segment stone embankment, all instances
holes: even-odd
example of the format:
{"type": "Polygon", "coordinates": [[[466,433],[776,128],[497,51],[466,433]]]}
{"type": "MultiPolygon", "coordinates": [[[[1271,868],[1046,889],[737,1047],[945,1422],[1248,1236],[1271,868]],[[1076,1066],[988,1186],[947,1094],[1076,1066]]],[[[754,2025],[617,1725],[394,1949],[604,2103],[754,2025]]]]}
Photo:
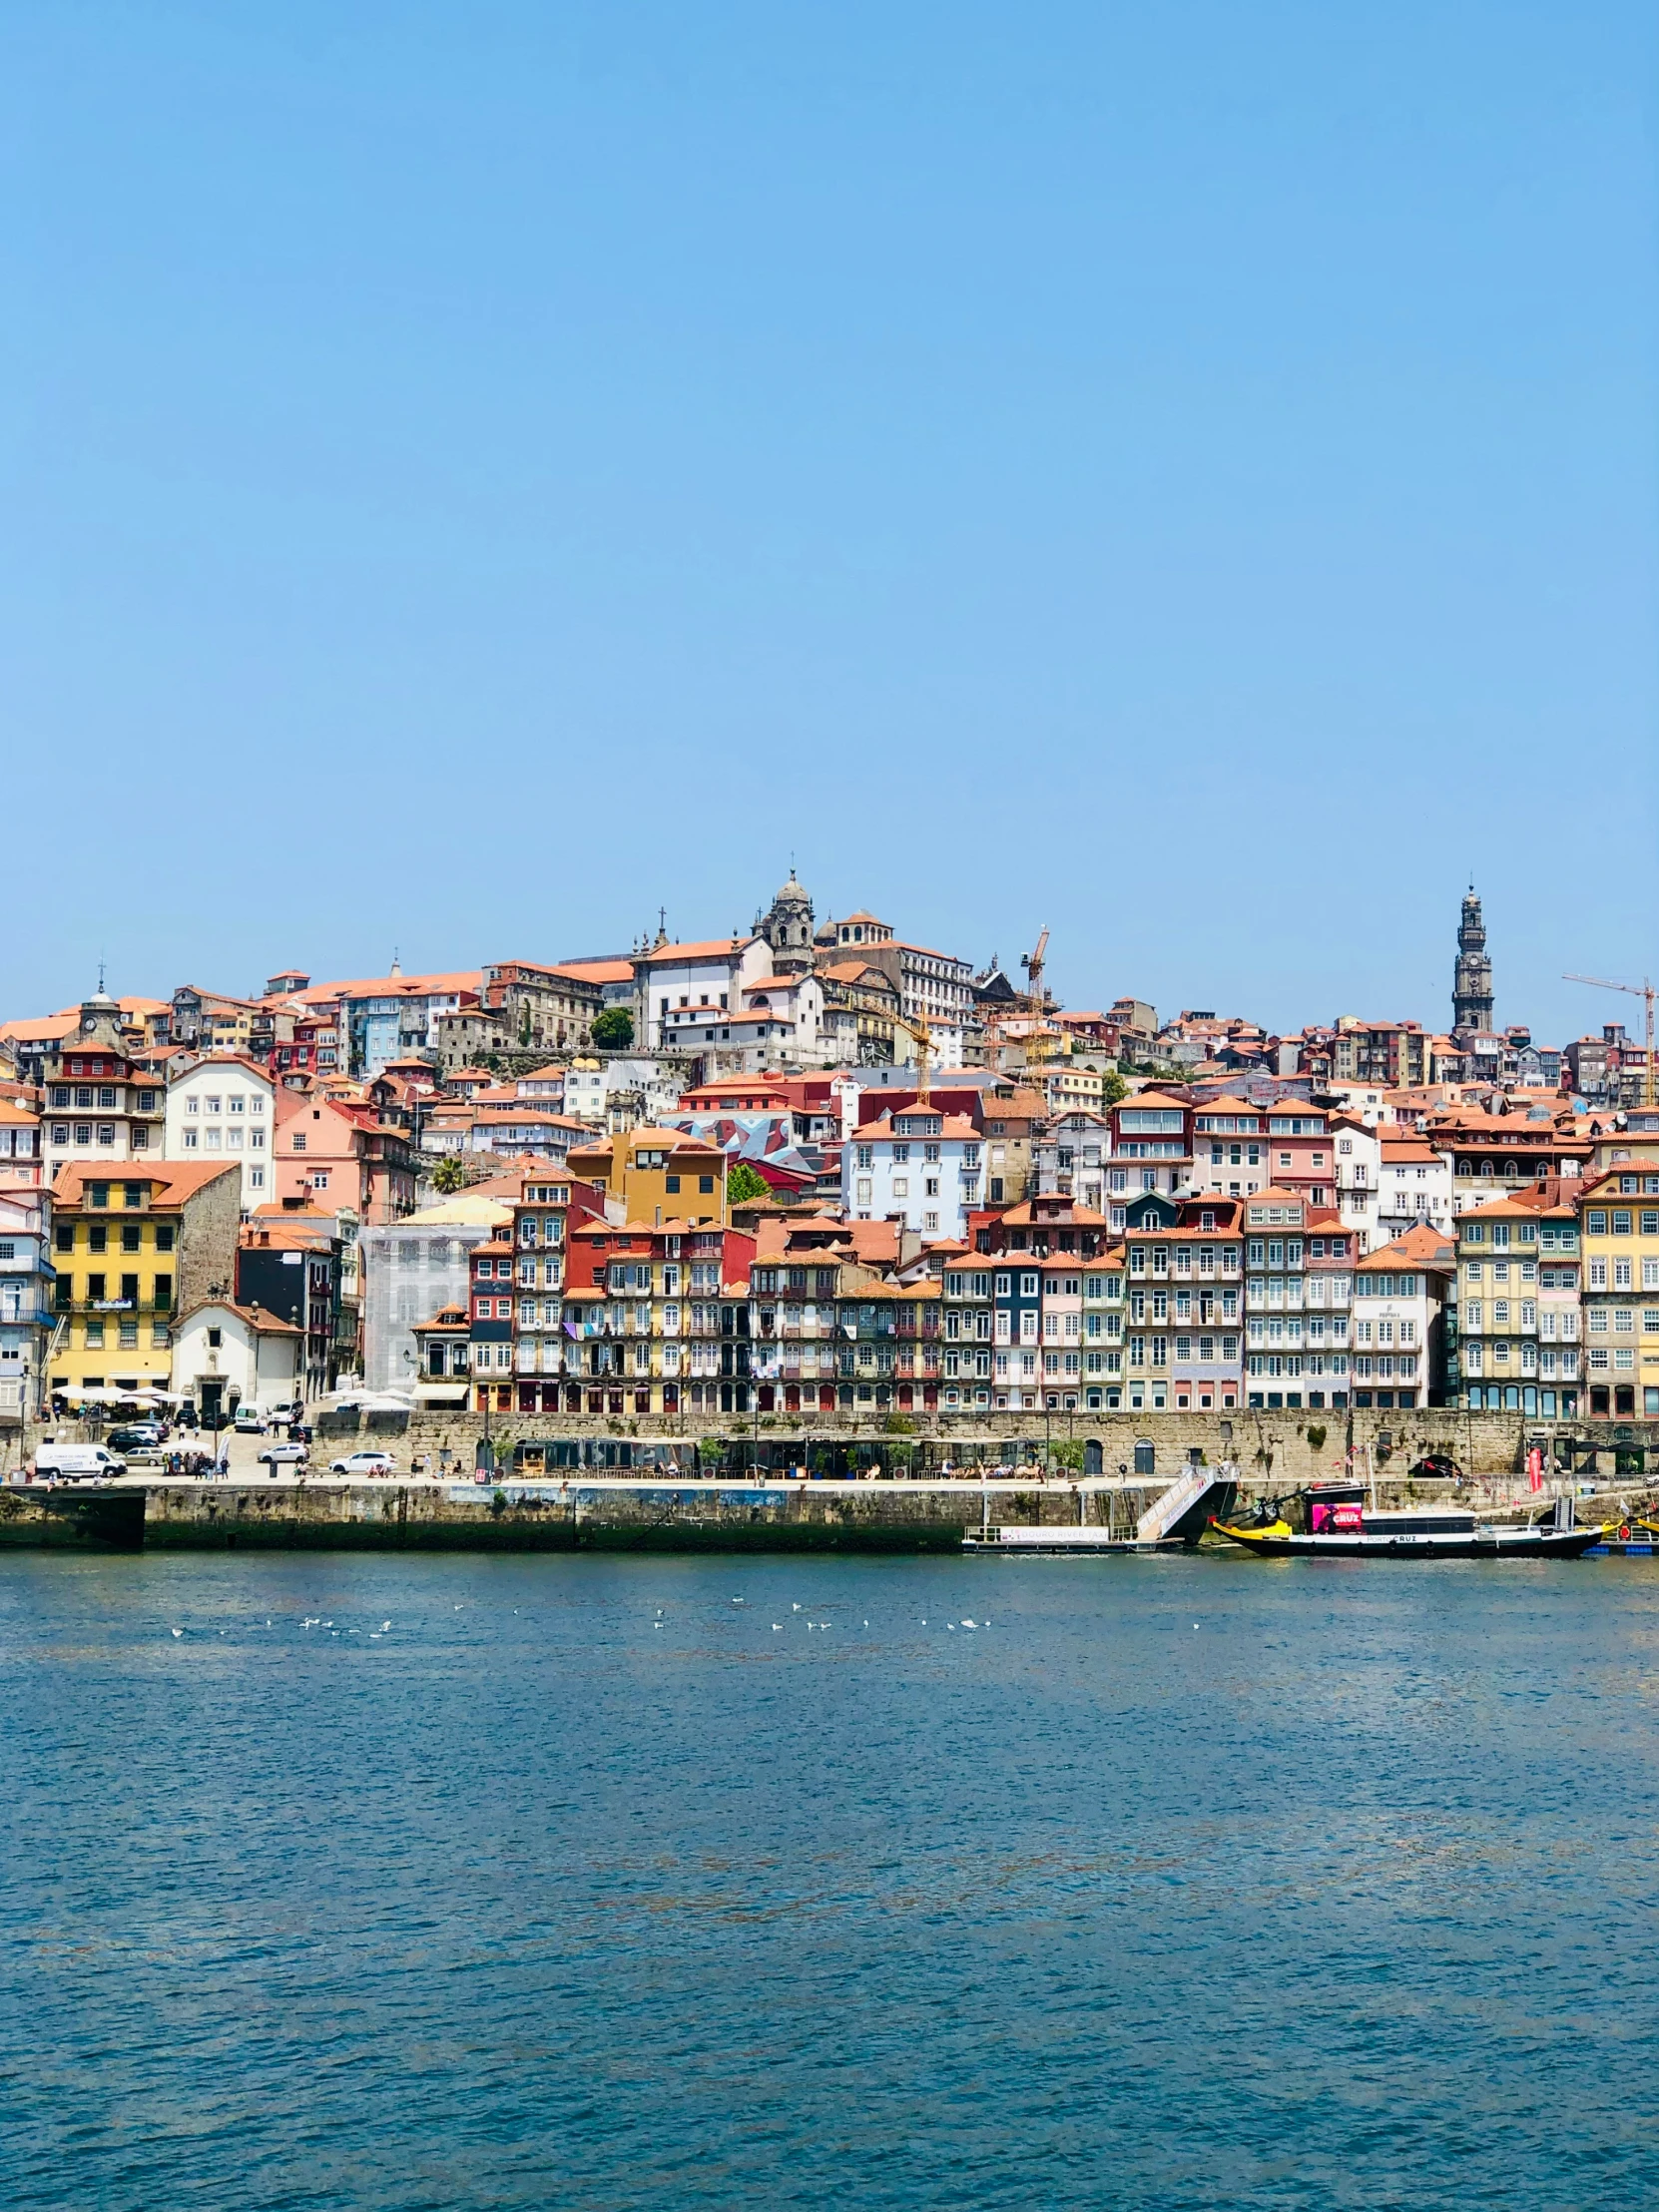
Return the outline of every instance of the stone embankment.
{"type": "MultiPolygon", "coordinates": [[[[965,1537],[995,1526],[1086,1526],[1129,1537],[1143,1509],[1166,1488],[1163,1478],[1084,1480],[1011,1476],[927,1481],[629,1478],[578,1475],[496,1483],[418,1479],[130,1482],[103,1489],[12,1487],[0,1491],[0,1544],[108,1549],[228,1549],[955,1553],[965,1537]]],[[[1510,1476],[1472,1485],[1478,1503],[1535,1507],[1538,1501],[1510,1476]]],[[[1380,1503],[1450,1497],[1449,1483],[1381,1481],[1380,1503]]],[[[1634,1492],[1584,1501],[1582,1518],[1617,1522],[1629,1516],[1634,1492]]],[[[1240,1479],[1241,1506],[1267,1491],[1240,1479]]]]}
{"type": "MultiPolygon", "coordinates": [[[[1093,1413],[910,1417],[889,1427],[879,1414],[709,1418],[706,1424],[650,1416],[601,1418],[555,1414],[502,1414],[492,1417],[490,1439],[500,1465],[511,1465],[515,1447],[578,1442],[583,1466],[598,1463],[600,1446],[670,1445],[679,1464],[691,1467],[698,1453],[726,1469],[755,1462],[775,1467],[826,1459],[877,1461],[888,1471],[933,1469],[944,1463],[1036,1463],[1102,1473],[1146,1471],[1149,1450],[1156,1471],[1170,1478],[1195,1455],[1211,1466],[1232,1460],[1252,1486],[1288,1489],[1344,1472],[1350,1442],[1365,1473],[1400,1474],[1428,1454],[1445,1454],[1471,1477],[1494,1477],[1521,1471],[1534,1443],[1556,1458],[1597,1472],[1631,1474],[1659,1465],[1659,1423],[1545,1422],[1521,1415],[1426,1407],[1398,1412],[1306,1410],[1155,1414],[1093,1413]]],[[[413,1457],[470,1470],[484,1433],[482,1417],[468,1411],[365,1417],[359,1440],[390,1443],[405,1463],[413,1457]]],[[[358,1428],[330,1422],[325,1442],[332,1456],[358,1428]]]]}

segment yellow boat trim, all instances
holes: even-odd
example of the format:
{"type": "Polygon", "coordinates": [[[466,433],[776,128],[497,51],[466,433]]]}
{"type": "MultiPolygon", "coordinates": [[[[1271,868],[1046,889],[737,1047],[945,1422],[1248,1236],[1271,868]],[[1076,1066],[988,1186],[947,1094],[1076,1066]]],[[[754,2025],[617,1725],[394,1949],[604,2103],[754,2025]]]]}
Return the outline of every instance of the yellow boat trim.
{"type": "Polygon", "coordinates": [[[1217,1521],[1215,1525],[1218,1533],[1240,1540],[1247,1541],[1263,1538],[1285,1538],[1297,1533],[1281,1518],[1272,1523],[1248,1528],[1241,1528],[1217,1521]]]}

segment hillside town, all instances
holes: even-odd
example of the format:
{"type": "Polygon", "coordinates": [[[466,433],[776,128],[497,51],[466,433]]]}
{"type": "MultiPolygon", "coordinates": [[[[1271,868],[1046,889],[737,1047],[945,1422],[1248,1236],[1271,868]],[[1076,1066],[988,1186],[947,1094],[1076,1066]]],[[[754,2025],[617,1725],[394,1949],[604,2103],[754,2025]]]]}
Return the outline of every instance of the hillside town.
{"type": "Polygon", "coordinates": [[[1458,919],[1449,1027],[1344,1016],[1285,1035],[1211,1009],[1165,1015],[1132,994],[1087,1011],[1061,1006],[1046,981],[1047,930],[1010,970],[917,943],[868,910],[822,920],[794,871],[747,931],[681,942],[659,925],[625,951],[327,982],[286,968],[246,996],[187,981],[160,998],[97,989],[80,1006],[0,1022],[0,1423],[181,1406],[212,1426],[243,1406],[311,1405],[352,1387],[408,1406],[634,1423],[1070,1412],[1458,1407],[1573,1420],[1659,1418],[1659,1131],[1650,1043],[1615,1021],[1557,1047],[1497,1018],[1481,905],[1471,888],[1458,919]]]}

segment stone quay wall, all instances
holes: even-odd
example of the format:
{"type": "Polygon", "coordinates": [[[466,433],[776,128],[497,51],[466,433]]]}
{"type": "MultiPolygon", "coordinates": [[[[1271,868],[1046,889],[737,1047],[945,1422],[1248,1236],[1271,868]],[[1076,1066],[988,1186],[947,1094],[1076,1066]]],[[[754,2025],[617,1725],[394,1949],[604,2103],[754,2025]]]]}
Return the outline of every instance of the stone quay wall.
{"type": "MultiPolygon", "coordinates": [[[[1351,1438],[1361,1470],[1396,1477],[1428,1453],[1447,1454],[1467,1475],[1488,1479],[1523,1472],[1529,1448],[1539,1442],[1550,1460],[1583,1468],[1593,1447],[1590,1471],[1612,1473],[1617,1460],[1659,1468],[1659,1423],[1543,1422],[1519,1414],[1430,1407],[1397,1412],[1358,1409],[1353,1415],[1319,1411],[1133,1414],[1097,1413],[908,1417],[902,1428],[832,1416],[683,1421],[647,1416],[606,1420],[554,1414],[507,1413],[491,1416],[490,1437],[500,1465],[508,1465],[515,1445],[577,1440],[666,1444],[690,1468],[700,1442],[721,1442],[727,1467],[760,1451],[761,1463],[782,1463],[796,1446],[832,1445],[898,1470],[910,1459],[936,1467],[942,1460],[1073,1464],[1090,1443],[1098,1444],[1101,1473],[1144,1467],[1147,1444],[1157,1473],[1171,1476],[1196,1453],[1212,1466],[1231,1459],[1250,1489],[1288,1489],[1344,1472],[1351,1438]]],[[[385,1442],[405,1464],[412,1456],[470,1470],[485,1430],[481,1414],[448,1411],[368,1416],[359,1427],[330,1424],[312,1454],[320,1463],[361,1443],[385,1442]]]]}

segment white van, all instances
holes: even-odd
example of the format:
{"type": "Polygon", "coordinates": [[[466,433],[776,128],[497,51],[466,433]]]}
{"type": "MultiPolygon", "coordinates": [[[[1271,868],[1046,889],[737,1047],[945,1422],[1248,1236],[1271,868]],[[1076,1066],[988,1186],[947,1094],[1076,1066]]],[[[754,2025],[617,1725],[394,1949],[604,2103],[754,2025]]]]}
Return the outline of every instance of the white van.
{"type": "Polygon", "coordinates": [[[127,1461],[98,1444],[42,1442],[36,1449],[33,1462],[37,1476],[67,1481],[107,1480],[127,1472],[127,1461]]]}

